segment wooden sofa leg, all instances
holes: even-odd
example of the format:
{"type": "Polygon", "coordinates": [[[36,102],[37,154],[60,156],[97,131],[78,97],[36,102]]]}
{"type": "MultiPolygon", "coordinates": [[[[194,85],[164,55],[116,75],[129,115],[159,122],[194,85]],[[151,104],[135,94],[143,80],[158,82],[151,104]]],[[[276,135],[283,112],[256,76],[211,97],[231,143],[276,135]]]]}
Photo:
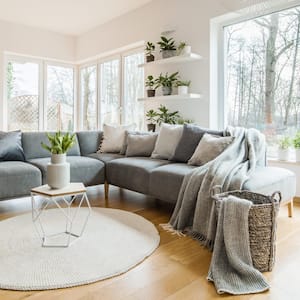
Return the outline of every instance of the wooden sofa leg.
{"type": "Polygon", "coordinates": [[[293,217],[293,197],[288,204],[288,217],[293,217]]]}
{"type": "Polygon", "coordinates": [[[107,181],[105,181],[104,185],[105,199],[106,204],[108,200],[109,189],[109,185],[107,181]]]}

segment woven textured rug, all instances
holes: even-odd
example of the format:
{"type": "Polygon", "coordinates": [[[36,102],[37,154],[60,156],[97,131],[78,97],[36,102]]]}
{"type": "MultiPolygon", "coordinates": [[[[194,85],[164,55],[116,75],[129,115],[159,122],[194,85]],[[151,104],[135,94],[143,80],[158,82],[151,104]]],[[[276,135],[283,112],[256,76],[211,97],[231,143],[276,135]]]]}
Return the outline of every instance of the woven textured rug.
{"type": "MultiPolygon", "coordinates": [[[[83,235],[67,248],[47,248],[41,247],[41,241],[38,236],[33,225],[30,213],[11,218],[0,222],[0,288],[15,290],[38,290],[62,288],[76,286],[94,282],[124,273],[142,261],[158,247],[160,238],[155,226],[144,218],[133,213],[115,209],[101,208],[93,208],[83,235]]],[[[52,232],[59,231],[64,221],[58,209],[48,209],[43,216],[42,223],[52,232]]],[[[87,213],[87,209],[83,208],[80,213],[87,213]]],[[[79,213],[78,220],[82,217],[79,213]]],[[[76,230],[76,223],[73,228],[76,230]]]]}

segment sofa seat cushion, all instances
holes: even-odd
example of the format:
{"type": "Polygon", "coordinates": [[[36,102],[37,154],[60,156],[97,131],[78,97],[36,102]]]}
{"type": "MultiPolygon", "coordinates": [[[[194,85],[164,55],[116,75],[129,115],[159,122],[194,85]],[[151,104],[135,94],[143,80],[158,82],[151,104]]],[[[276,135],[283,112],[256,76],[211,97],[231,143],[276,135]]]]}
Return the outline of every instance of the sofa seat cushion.
{"type": "Polygon", "coordinates": [[[283,168],[273,167],[259,167],[253,172],[251,176],[244,184],[243,189],[267,195],[271,195],[274,191],[280,191],[282,195],[282,202],[288,201],[295,196],[296,192],[296,177],[294,173],[288,170],[283,168]]]}
{"type": "Polygon", "coordinates": [[[42,176],[40,170],[34,166],[30,164],[24,162],[16,161],[8,161],[6,162],[0,162],[0,199],[6,199],[21,196],[29,196],[32,188],[39,186],[42,182],[42,176]]]}
{"type": "MultiPolygon", "coordinates": [[[[87,186],[91,185],[95,185],[104,183],[105,178],[104,177],[105,172],[104,171],[104,163],[91,158],[79,156],[67,156],[67,162],[70,163],[70,176],[71,182],[81,182],[87,186]]],[[[47,179],[46,175],[47,171],[47,165],[50,161],[50,157],[46,158],[42,158],[32,159],[28,161],[37,167],[41,170],[42,174],[42,180],[43,184],[47,184],[47,179]]]]}
{"type": "Polygon", "coordinates": [[[185,175],[192,171],[192,170],[197,167],[189,165],[183,163],[175,163],[167,165],[158,167],[153,170],[150,175],[149,194],[161,200],[173,203],[176,203],[177,199],[180,189],[182,183],[185,175]]]}
{"type": "Polygon", "coordinates": [[[149,186],[150,174],[152,170],[158,167],[163,165],[170,164],[170,162],[166,160],[154,159],[143,157],[128,157],[126,158],[122,158],[110,161],[106,165],[106,174],[108,182],[114,185],[145,194],[149,194],[149,186]]]}
{"type": "Polygon", "coordinates": [[[124,158],[124,155],[119,154],[115,153],[91,153],[93,154],[89,154],[88,157],[97,159],[105,163],[106,163],[112,160],[120,158],[124,158]]]}

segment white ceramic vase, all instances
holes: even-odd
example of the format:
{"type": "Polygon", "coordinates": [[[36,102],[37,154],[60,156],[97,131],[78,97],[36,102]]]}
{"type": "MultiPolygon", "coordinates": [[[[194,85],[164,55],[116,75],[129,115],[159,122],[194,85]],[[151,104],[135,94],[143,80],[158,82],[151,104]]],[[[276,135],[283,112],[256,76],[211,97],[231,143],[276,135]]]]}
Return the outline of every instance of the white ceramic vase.
{"type": "Polygon", "coordinates": [[[290,149],[284,149],[278,148],[278,159],[284,161],[288,161],[289,159],[289,157],[290,149]]]}
{"type": "Polygon", "coordinates": [[[184,95],[188,94],[188,86],[178,86],[178,95],[184,95]]]}
{"type": "Polygon", "coordinates": [[[190,45],[186,45],[182,50],[181,55],[187,55],[191,54],[191,46],[190,45]]]}
{"type": "Polygon", "coordinates": [[[300,162],[300,149],[295,149],[295,152],[296,156],[295,154],[296,160],[296,162],[300,162]]]}
{"type": "Polygon", "coordinates": [[[51,162],[47,166],[47,183],[51,188],[55,189],[59,189],[67,186],[70,182],[70,164],[66,162],[66,154],[52,154],[51,158],[51,162]]]}

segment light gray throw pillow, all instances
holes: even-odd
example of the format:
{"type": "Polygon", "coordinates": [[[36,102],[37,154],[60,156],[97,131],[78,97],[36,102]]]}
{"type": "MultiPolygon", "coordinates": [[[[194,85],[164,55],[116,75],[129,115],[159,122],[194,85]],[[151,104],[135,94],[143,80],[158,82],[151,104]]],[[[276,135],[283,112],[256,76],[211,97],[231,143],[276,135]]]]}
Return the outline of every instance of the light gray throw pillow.
{"type": "Polygon", "coordinates": [[[144,135],[128,134],[127,139],[127,143],[126,156],[144,156],[149,157],[152,153],[155,146],[156,141],[157,137],[157,134],[153,134],[149,135],[150,134],[144,135]]]}
{"type": "Polygon", "coordinates": [[[199,166],[203,165],[219,156],[232,142],[234,138],[234,137],[230,136],[226,137],[221,137],[208,134],[204,134],[197,147],[194,153],[188,162],[189,165],[194,165],[199,166]]]}

